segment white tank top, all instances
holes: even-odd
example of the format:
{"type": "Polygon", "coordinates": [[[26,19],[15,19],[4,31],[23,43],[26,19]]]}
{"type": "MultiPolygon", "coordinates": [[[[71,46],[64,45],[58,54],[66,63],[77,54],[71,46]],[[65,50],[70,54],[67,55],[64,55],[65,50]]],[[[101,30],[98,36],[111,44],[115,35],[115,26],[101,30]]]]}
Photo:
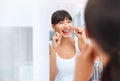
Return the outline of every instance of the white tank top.
{"type": "Polygon", "coordinates": [[[76,39],[75,40],[75,48],[76,52],[75,56],[71,57],[73,58],[67,59],[61,58],[58,54],[57,52],[56,54],[56,58],[57,70],[57,74],[54,81],[73,81],[74,77],[75,64],[76,60],[76,53],[77,55],[80,51],[78,47],[78,43],[76,39]]]}

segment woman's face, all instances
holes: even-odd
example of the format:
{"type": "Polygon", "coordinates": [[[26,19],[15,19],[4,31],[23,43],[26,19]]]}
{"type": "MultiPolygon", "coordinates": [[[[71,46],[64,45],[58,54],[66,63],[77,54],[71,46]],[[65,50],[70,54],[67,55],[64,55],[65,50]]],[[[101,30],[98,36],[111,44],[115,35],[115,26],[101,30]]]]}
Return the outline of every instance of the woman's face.
{"type": "Polygon", "coordinates": [[[65,37],[69,37],[72,31],[72,21],[68,19],[65,18],[63,21],[61,21],[55,25],[53,26],[54,30],[62,35],[62,37],[67,38],[65,37]]]}

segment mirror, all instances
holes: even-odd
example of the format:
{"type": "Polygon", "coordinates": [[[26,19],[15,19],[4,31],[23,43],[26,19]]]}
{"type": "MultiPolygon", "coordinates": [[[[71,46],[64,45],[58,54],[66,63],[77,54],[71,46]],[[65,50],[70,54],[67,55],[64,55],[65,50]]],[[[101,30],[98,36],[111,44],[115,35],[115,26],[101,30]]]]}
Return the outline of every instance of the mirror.
{"type": "MultiPolygon", "coordinates": [[[[66,40],[65,39],[67,39],[67,37],[65,38],[64,35],[69,34],[69,30],[66,30],[71,28],[70,27],[69,22],[68,24],[69,26],[64,25],[60,26],[61,28],[61,30],[58,26],[55,25],[56,29],[57,30],[57,26],[58,28],[60,30],[56,32],[59,32],[59,34],[55,34],[54,27],[53,31],[52,29],[50,29],[49,34],[49,41],[51,41],[50,46],[51,46],[50,53],[50,57],[52,57],[51,53],[52,54],[54,53],[54,59],[52,58],[50,58],[50,73],[51,73],[50,76],[51,79],[56,81],[62,79],[64,81],[72,81],[74,76],[74,74],[73,70],[75,66],[74,64],[75,62],[72,57],[70,58],[69,57],[70,53],[71,54],[71,56],[73,51],[70,51],[73,50],[73,49],[70,50],[70,46],[71,45],[68,45],[69,47],[67,48],[61,47],[63,46],[58,46],[55,51],[53,48],[52,50],[52,45],[55,40],[60,40],[60,44],[62,39],[62,42],[66,40]],[[64,40],[57,35],[61,34],[64,40]],[[53,34],[55,37],[53,39],[53,43],[52,40],[53,34]],[[62,35],[60,31],[63,30],[62,31],[62,35]],[[51,52],[51,50],[53,51],[54,50],[54,51],[55,52],[51,52]],[[70,59],[72,58],[72,62],[70,59]],[[52,66],[53,69],[51,69],[52,66]],[[64,27],[66,26],[66,28],[64,27]],[[67,63],[66,61],[67,59],[67,63]],[[53,72],[55,73],[52,73],[53,72]],[[69,75],[71,76],[68,76],[69,75]]],[[[58,4],[58,11],[64,9],[62,10],[66,10],[71,15],[73,20],[72,21],[73,26],[78,27],[81,29],[84,29],[85,26],[84,17],[85,4],[80,5],[82,4],[70,3],[62,3],[58,4]]],[[[94,69],[91,79],[91,81],[95,81],[100,80],[102,69],[103,71],[102,57],[97,57],[99,58],[95,61],[94,65],[94,69]]],[[[84,42],[79,43],[79,37],[77,36],[75,36],[75,33],[73,34],[74,36],[73,39],[77,40],[77,44],[76,44],[75,45],[75,52],[76,50],[78,51],[74,53],[76,54],[81,53],[79,52],[83,49],[80,47],[83,47],[84,42]]],[[[64,24],[65,21],[67,24],[67,20],[63,20],[62,23],[58,24],[59,25],[64,24]]],[[[86,39],[87,43],[89,40],[90,39],[86,39]]],[[[64,14],[66,12],[60,12],[64,14]]],[[[63,44],[67,45],[67,44],[66,42],[63,44]]],[[[72,42],[68,44],[74,44],[72,42]]],[[[70,42],[68,39],[67,42],[70,42]]],[[[55,13],[60,15],[59,13],[55,13]]],[[[81,39],[82,41],[85,39],[81,39]]],[[[62,44],[61,44],[61,45],[65,46],[62,44]]],[[[73,58],[75,56],[74,54],[73,58]]],[[[54,12],[57,10],[53,11],[54,12]]],[[[75,40],[75,44],[76,42],[75,40]]],[[[57,41],[56,42],[57,44],[57,41]]],[[[72,46],[71,47],[72,48],[72,46]]]]}

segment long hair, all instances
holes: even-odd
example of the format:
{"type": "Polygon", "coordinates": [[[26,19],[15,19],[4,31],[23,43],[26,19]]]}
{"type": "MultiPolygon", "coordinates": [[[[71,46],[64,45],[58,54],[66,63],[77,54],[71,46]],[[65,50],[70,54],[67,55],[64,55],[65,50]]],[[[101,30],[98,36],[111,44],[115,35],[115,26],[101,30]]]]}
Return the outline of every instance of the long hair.
{"type": "Polygon", "coordinates": [[[88,1],[85,11],[85,22],[87,29],[91,36],[92,37],[93,37],[101,48],[111,56],[110,60],[106,67],[104,69],[102,77],[102,81],[120,81],[120,59],[119,61],[120,55],[120,0],[88,0],[88,1]]]}

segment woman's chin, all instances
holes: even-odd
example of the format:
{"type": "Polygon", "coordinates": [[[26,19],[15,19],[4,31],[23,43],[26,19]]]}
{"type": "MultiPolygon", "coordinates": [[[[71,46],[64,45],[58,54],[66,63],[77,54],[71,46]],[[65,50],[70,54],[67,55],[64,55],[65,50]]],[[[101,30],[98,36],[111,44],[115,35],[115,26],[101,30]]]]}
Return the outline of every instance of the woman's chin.
{"type": "Polygon", "coordinates": [[[62,35],[63,38],[67,38],[70,37],[70,34],[66,35],[62,35]]]}

